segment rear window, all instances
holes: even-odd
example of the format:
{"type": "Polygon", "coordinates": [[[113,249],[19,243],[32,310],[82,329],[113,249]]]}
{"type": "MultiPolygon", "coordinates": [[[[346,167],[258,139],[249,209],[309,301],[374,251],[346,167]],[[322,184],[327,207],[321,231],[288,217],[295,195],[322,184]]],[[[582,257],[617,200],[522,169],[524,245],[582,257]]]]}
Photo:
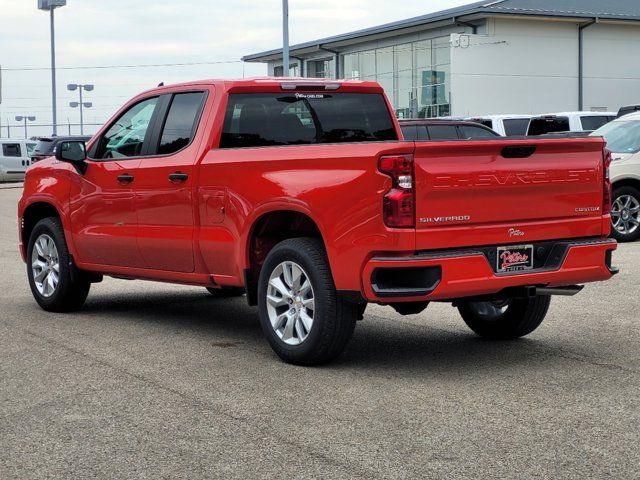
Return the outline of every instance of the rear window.
{"type": "Polygon", "coordinates": [[[543,117],[531,119],[527,135],[536,136],[559,132],[567,132],[570,130],[569,119],[568,117],[543,117]]]}
{"type": "Polygon", "coordinates": [[[51,154],[53,149],[54,141],[49,139],[47,140],[41,140],[37,142],[35,149],[35,154],[44,155],[51,154]]]}
{"type": "Polygon", "coordinates": [[[591,131],[596,130],[606,124],[615,119],[615,117],[608,116],[604,116],[600,115],[601,116],[585,116],[581,117],[581,122],[583,130],[587,131],[591,131]]]}
{"type": "Polygon", "coordinates": [[[522,119],[504,119],[503,122],[506,137],[507,136],[526,136],[530,121],[527,117],[522,119]]]}
{"type": "Polygon", "coordinates": [[[390,113],[382,94],[322,93],[297,93],[230,94],[226,112],[220,148],[228,148],[329,143],[382,141],[398,139],[390,113]]]}

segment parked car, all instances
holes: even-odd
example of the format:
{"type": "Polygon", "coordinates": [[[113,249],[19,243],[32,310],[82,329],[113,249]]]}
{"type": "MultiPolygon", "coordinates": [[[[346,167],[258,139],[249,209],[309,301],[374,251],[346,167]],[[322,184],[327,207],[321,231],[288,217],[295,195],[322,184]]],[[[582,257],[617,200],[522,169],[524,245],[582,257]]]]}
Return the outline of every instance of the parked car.
{"type": "Polygon", "coordinates": [[[632,105],[624,106],[620,108],[617,114],[617,118],[633,113],[638,112],[640,111],[640,105],[636,104],[637,105],[632,105]]]}
{"type": "Polygon", "coordinates": [[[502,136],[525,136],[528,130],[529,122],[532,116],[530,115],[514,115],[491,115],[467,118],[467,120],[482,124],[496,132],[502,136]]]}
{"type": "Polygon", "coordinates": [[[532,136],[537,136],[556,133],[589,132],[593,131],[608,123],[616,118],[616,113],[612,112],[563,112],[565,113],[549,114],[532,117],[529,124],[527,135],[532,136]]]}
{"type": "Polygon", "coordinates": [[[107,275],[187,284],[207,288],[215,297],[245,294],[250,305],[257,305],[261,326],[272,348],[285,361],[306,365],[328,362],[344,349],[368,302],[390,305],[403,315],[421,313],[432,300],[456,304],[465,323],[481,337],[510,340],[533,332],[546,317],[552,294],[575,295],[584,283],[610,279],[617,270],[610,265],[616,241],[609,238],[609,187],[603,138],[502,139],[468,142],[401,141],[401,131],[382,87],[374,82],[272,78],[194,82],[151,89],[128,102],[89,142],[67,141],[59,144],[55,159],[42,160],[29,169],[18,211],[21,255],[26,262],[29,285],[37,303],[47,311],[70,311],[82,307],[92,283],[107,275]],[[143,126],[136,143],[111,141],[143,126]]]}
{"type": "Polygon", "coordinates": [[[488,138],[499,137],[498,134],[489,128],[474,122],[460,120],[426,119],[404,119],[399,121],[400,126],[405,140],[429,141],[448,140],[463,140],[484,139],[488,138]]]}
{"type": "Polygon", "coordinates": [[[611,214],[612,228],[612,236],[621,242],[634,241],[640,239],[640,111],[618,119],[602,127],[591,134],[593,136],[603,136],[607,142],[607,148],[612,151],[612,160],[610,173],[613,190],[611,214]]]}
{"type": "Polygon", "coordinates": [[[31,162],[30,157],[35,147],[36,143],[32,141],[23,139],[14,139],[0,138],[0,181],[19,181],[24,179],[26,169],[30,166],[31,162]]]}
{"type": "Polygon", "coordinates": [[[31,161],[34,163],[50,156],[55,155],[55,149],[60,142],[67,141],[86,141],[90,140],[91,136],[57,136],[55,137],[41,137],[39,138],[34,151],[31,156],[31,161]]]}

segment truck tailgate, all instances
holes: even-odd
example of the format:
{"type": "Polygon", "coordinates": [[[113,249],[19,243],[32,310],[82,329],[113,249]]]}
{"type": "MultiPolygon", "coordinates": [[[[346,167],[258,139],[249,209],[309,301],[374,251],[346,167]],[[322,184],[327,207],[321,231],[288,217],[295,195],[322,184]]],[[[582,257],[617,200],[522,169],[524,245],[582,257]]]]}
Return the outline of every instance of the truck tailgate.
{"type": "Polygon", "coordinates": [[[416,188],[416,250],[423,250],[480,245],[504,244],[538,240],[598,236],[603,234],[602,212],[604,163],[603,156],[604,141],[600,138],[531,139],[454,142],[416,142],[414,155],[416,188]]]}

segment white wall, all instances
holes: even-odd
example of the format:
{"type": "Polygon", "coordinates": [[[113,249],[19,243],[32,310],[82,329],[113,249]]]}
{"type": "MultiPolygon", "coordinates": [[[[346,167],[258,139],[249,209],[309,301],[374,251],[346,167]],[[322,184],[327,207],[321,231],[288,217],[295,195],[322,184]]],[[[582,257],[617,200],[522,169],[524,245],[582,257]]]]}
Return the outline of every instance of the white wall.
{"type": "MultiPolygon", "coordinates": [[[[560,22],[506,19],[495,19],[489,23],[488,35],[452,36],[452,102],[454,115],[471,115],[511,113],[533,114],[578,110],[578,24],[560,22]]],[[[612,25],[596,24],[584,30],[584,110],[604,108],[616,111],[621,105],[640,102],[640,26],[612,25]]]]}
{"type": "Polygon", "coordinates": [[[640,103],[640,26],[596,24],[584,30],[584,48],[585,56],[584,77],[584,107],[588,110],[592,107],[606,107],[610,110],[617,110],[620,106],[629,104],[640,103]]]}
{"type": "Polygon", "coordinates": [[[577,58],[578,44],[577,31],[574,25],[552,22],[505,20],[495,20],[487,35],[452,36],[452,99],[453,115],[471,115],[517,113],[528,114],[577,109],[578,81],[578,62],[577,58]]]}

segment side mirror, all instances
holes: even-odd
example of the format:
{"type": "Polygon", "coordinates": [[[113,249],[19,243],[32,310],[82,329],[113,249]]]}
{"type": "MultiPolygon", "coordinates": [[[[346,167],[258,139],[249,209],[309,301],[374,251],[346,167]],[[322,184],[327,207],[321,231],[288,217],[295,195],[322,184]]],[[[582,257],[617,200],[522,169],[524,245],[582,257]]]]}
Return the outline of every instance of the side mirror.
{"type": "Polygon", "coordinates": [[[56,148],[55,158],[61,161],[70,163],[74,165],[80,174],[84,174],[87,168],[86,159],[86,147],[84,141],[77,141],[64,141],[59,143],[56,148]]]}

